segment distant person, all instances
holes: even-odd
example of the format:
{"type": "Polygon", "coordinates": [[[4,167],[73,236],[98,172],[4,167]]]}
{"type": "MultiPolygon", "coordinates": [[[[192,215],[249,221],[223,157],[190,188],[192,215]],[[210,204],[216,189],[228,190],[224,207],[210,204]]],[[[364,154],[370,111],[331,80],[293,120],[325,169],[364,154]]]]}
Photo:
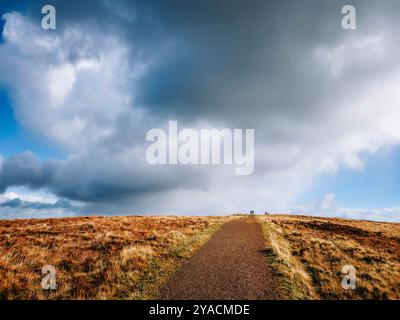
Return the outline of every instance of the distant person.
{"type": "Polygon", "coordinates": [[[253,210],[249,212],[251,213],[249,214],[254,215],[254,211],[253,210]]]}

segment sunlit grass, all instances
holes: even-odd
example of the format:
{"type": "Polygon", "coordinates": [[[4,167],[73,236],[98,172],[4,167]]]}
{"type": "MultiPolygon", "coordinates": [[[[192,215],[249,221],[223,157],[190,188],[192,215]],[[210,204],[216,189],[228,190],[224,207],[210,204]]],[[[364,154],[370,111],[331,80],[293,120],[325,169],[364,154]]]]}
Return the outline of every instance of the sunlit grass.
{"type": "Polygon", "coordinates": [[[156,296],[158,287],[176,268],[181,263],[193,254],[227,218],[215,217],[85,217],[79,218],[31,220],[0,221],[0,299],[148,299],[156,296]],[[46,291],[41,288],[42,275],[41,270],[44,265],[53,265],[56,269],[57,290],[46,291]]]}

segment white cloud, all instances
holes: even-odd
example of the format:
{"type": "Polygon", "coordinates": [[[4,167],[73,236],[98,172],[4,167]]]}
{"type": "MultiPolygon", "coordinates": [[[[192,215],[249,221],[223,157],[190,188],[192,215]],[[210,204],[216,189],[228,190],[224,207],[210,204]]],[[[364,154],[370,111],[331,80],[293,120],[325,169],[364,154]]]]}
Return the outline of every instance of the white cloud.
{"type": "Polygon", "coordinates": [[[374,221],[393,222],[400,222],[400,207],[365,208],[353,208],[340,206],[336,201],[336,197],[334,193],[326,193],[320,201],[309,205],[293,206],[280,213],[286,213],[324,217],[331,217],[374,221]]]}
{"type": "Polygon", "coordinates": [[[53,104],[55,106],[62,106],[66,97],[70,93],[73,88],[74,84],[76,80],[76,73],[74,67],[69,64],[64,65],[58,68],[53,68],[47,71],[46,79],[48,88],[52,98],[55,100],[53,104]]]}
{"type": "Polygon", "coordinates": [[[352,37],[345,40],[341,43],[333,47],[319,46],[314,49],[314,54],[317,59],[328,66],[329,69],[332,76],[337,77],[339,76],[348,69],[352,67],[363,67],[367,64],[375,64],[382,61],[386,57],[385,35],[380,33],[359,38],[360,37],[352,37]]]}
{"type": "MultiPolygon", "coordinates": [[[[2,58],[3,80],[16,90],[15,107],[18,120],[26,127],[66,148],[78,149],[94,143],[99,143],[106,137],[105,133],[113,131],[117,119],[122,116],[139,117],[141,113],[133,108],[132,101],[134,93],[125,84],[132,82],[136,66],[127,64],[127,48],[115,39],[106,36],[92,35],[84,32],[77,26],[72,26],[63,32],[50,36],[27,18],[18,13],[10,13],[3,15],[6,21],[3,36],[6,43],[1,46],[0,54],[2,58]]],[[[139,61],[136,68],[144,68],[139,61]]]]}
{"type": "Polygon", "coordinates": [[[325,194],[321,202],[321,204],[320,206],[322,211],[331,210],[335,202],[335,194],[333,193],[328,193],[326,194],[325,194]]]}
{"type": "Polygon", "coordinates": [[[54,203],[59,199],[50,192],[45,190],[35,190],[29,189],[25,187],[10,187],[7,191],[0,196],[0,202],[7,200],[12,200],[18,198],[24,201],[36,202],[47,203],[54,203]]]}
{"type": "Polygon", "coordinates": [[[354,219],[368,220],[375,221],[398,222],[400,221],[400,207],[389,207],[387,208],[343,208],[339,209],[336,215],[342,217],[354,219]]]}

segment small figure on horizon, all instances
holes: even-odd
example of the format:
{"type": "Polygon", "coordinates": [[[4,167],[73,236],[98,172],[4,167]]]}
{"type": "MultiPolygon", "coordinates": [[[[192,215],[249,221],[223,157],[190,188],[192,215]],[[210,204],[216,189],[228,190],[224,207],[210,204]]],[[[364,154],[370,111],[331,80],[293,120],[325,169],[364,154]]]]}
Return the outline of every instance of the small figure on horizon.
{"type": "Polygon", "coordinates": [[[254,211],[252,209],[250,212],[251,215],[254,215],[254,211]]]}
{"type": "Polygon", "coordinates": [[[269,214],[266,210],[264,214],[267,215],[269,214]]]}

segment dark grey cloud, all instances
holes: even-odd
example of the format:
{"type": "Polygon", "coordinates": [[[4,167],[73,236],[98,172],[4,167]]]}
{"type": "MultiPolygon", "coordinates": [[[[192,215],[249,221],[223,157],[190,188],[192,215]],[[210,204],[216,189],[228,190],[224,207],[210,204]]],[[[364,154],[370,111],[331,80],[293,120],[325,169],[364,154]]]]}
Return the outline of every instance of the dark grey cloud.
{"type": "Polygon", "coordinates": [[[24,185],[33,188],[40,188],[50,183],[54,170],[53,163],[50,161],[43,163],[31,152],[27,152],[17,156],[12,157],[3,162],[0,168],[0,192],[4,192],[8,186],[19,185],[24,185]]]}
{"type": "Polygon", "coordinates": [[[3,193],[8,187],[17,186],[24,186],[34,189],[47,188],[59,197],[86,202],[120,202],[130,198],[137,198],[149,193],[155,193],[183,186],[196,189],[205,184],[201,168],[187,168],[183,170],[176,166],[168,170],[164,165],[154,170],[142,159],[140,163],[132,163],[130,158],[126,167],[116,167],[112,164],[117,163],[121,166],[120,159],[116,159],[111,155],[97,153],[98,159],[93,163],[94,152],[76,159],[72,158],[65,160],[52,160],[40,161],[31,151],[3,160],[0,170],[0,189],[3,193]],[[188,173],[192,178],[188,179],[188,173]]]}
{"type": "Polygon", "coordinates": [[[73,206],[70,201],[64,199],[60,199],[53,203],[47,203],[35,201],[26,201],[22,200],[19,198],[13,198],[15,199],[8,200],[1,203],[0,202],[0,207],[7,208],[18,209],[33,209],[37,210],[54,209],[71,209],[74,207],[73,206]]]}
{"type": "MultiPolygon", "coordinates": [[[[314,113],[316,101],[310,104],[310,97],[317,90],[323,98],[331,84],[312,71],[311,60],[308,54],[316,42],[340,37],[340,8],[346,1],[250,1],[244,5],[242,1],[150,1],[86,1],[76,6],[64,1],[54,1],[59,13],[59,25],[61,30],[74,23],[82,23],[103,33],[111,33],[131,44],[132,61],[141,55],[156,61],[137,85],[136,103],[157,114],[190,120],[211,117],[218,119],[243,121],[243,115],[251,113],[262,114],[266,109],[271,113],[283,113],[287,116],[297,116],[306,112],[309,107],[314,113]],[[116,8],[120,7],[133,14],[133,21],[126,21],[116,8]],[[291,88],[291,94],[282,95],[284,88],[291,88]]],[[[30,7],[30,13],[37,12],[43,1],[34,1],[30,7]]],[[[250,118],[248,122],[254,122],[254,118],[250,118]]]]}
{"type": "MultiPolygon", "coordinates": [[[[58,8],[60,29],[75,23],[87,22],[99,32],[111,33],[131,43],[132,60],[141,55],[157,60],[137,85],[136,102],[154,113],[189,120],[211,117],[217,120],[243,122],[243,116],[250,114],[264,114],[266,109],[270,115],[277,114],[287,117],[307,117],[314,112],[323,112],[323,100],[334,95],[339,96],[347,93],[347,86],[337,84],[314,69],[311,54],[315,43],[334,43],[346,37],[340,26],[340,9],[347,1],[250,1],[244,5],[242,1],[168,1],[118,1],[114,2],[100,1],[86,1],[76,7],[64,1],[55,1],[54,5],[58,8]],[[133,21],[128,21],[114,8],[122,8],[133,15],[133,21]]],[[[353,1],[360,12],[359,28],[363,31],[375,27],[376,19],[371,20],[376,14],[383,13],[387,16],[387,8],[365,1],[353,1]]],[[[257,122],[257,117],[246,117],[247,122],[254,126],[257,122]]],[[[32,4],[30,11],[41,6],[44,2],[40,1],[32,4]]],[[[398,6],[394,1],[388,7],[398,6]]]]}
{"type": "MultiPolygon", "coordinates": [[[[267,109],[269,115],[279,114],[288,117],[296,117],[323,112],[324,100],[334,95],[343,95],[347,93],[347,86],[336,83],[319,72],[310,54],[316,43],[336,43],[347,36],[340,27],[340,9],[347,1],[324,1],[308,0],[302,1],[254,0],[244,4],[241,0],[228,1],[149,1],[109,1],[87,0],[75,5],[63,0],[52,1],[57,8],[59,32],[73,24],[79,24],[94,37],[96,33],[108,34],[123,39],[130,47],[132,60],[145,59],[156,61],[136,85],[136,103],[156,114],[188,120],[211,117],[215,119],[242,123],[246,121],[253,126],[259,122],[259,118],[245,115],[263,115],[267,109]],[[123,13],[132,15],[131,21],[123,13]]],[[[386,1],[384,5],[377,5],[376,1],[353,1],[359,12],[359,32],[381,27],[384,21],[390,21],[396,16],[389,12],[394,11],[400,6],[396,1],[386,1]]],[[[30,1],[27,11],[34,19],[41,21],[40,9],[47,1],[30,1]]],[[[365,68],[359,71],[355,70],[342,82],[365,79],[365,68]]],[[[76,55],[75,48],[71,48],[71,56],[76,55]]],[[[377,67],[370,70],[376,75],[377,67]]]]}
{"type": "Polygon", "coordinates": [[[22,200],[18,198],[13,199],[9,200],[0,203],[0,207],[17,208],[21,206],[22,202],[22,200]]]}
{"type": "MultiPolygon", "coordinates": [[[[312,54],[315,45],[336,44],[353,35],[343,32],[340,25],[340,9],[347,1],[324,1],[308,0],[302,1],[254,0],[244,4],[241,0],[228,1],[141,1],[84,1],[77,6],[65,1],[59,0],[53,3],[58,8],[60,30],[74,24],[82,24],[92,33],[98,32],[112,35],[122,39],[128,44],[131,51],[131,61],[141,59],[155,62],[135,85],[135,103],[158,116],[184,120],[190,122],[199,119],[210,119],[235,124],[264,127],[263,116],[301,119],[312,122],[322,113],[331,111],[332,106],[326,103],[334,97],[343,97],[349,95],[349,82],[363,83],[392,67],[390,63],[361,67],[353,66],[353,70],[339,81],[331,78],[320,72],[312,54]],[[123,12],[132,15],[132,20],[124,18],[123,12]]],[[[394,13],[400,6],[397,1],[385,1],[385,6],[372,1],[352,1],[358,11],[358,34],[368,34],[369,31],[385,27],[397,17],[394,13]]],[[[28,10],[36,19],[40,19],[39,9],[46,1],[32,1],[28,10]]]]}

